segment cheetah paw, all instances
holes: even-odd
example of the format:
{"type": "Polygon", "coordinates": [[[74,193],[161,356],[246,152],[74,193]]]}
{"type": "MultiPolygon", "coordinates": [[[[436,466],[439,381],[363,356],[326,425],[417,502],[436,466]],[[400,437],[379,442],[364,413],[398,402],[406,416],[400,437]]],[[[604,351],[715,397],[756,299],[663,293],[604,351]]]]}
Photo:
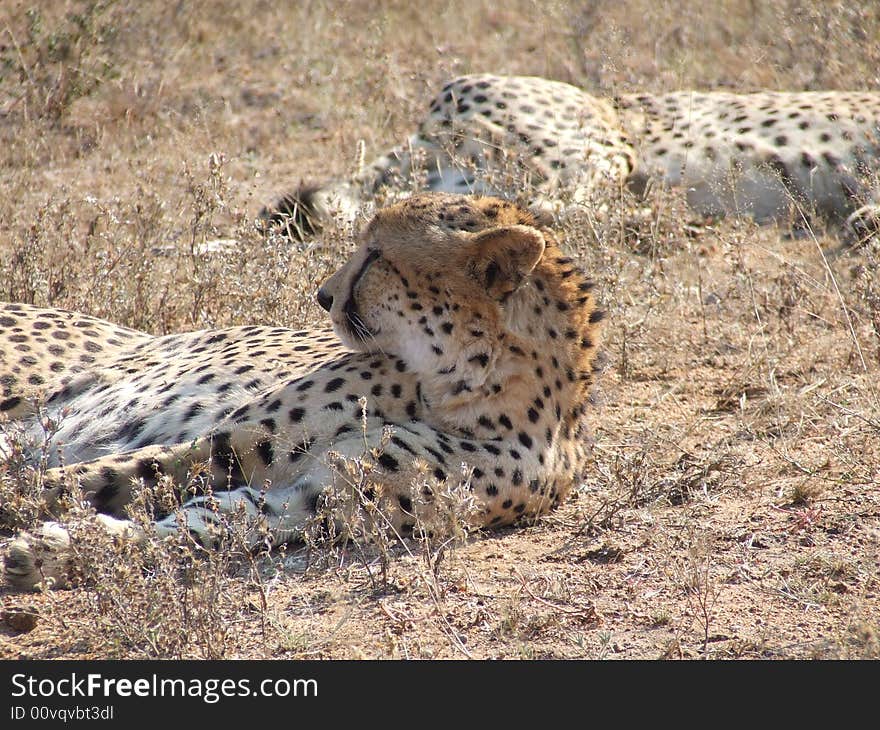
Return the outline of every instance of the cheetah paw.
{"type": "Polygon", "coordinates": [[[42,584],[48,587],[63,587],[67,585],[70,566],[70,534],[56,522],[45,522],[32,532],[22,532],[8,545],[3,560],[3,571],[8,584],[19,590],[34,590],[42,584]]]}
{"type": "MultiPolygon", "coordinates": [[[[20,590],[32,590],[40,588],[63,588],[69,585],[73,567],[73,551],[69,531],[56,522],[44,522],[31,532],[22,532],[9,544],[3,557],[3,572],[9,585],[20,590]]],[[[119,519],[107,515],[99,514],[94,517],[94,523],[115,538],[141,543],[145,537],[142,531],[129,520],[119,519]]]]}

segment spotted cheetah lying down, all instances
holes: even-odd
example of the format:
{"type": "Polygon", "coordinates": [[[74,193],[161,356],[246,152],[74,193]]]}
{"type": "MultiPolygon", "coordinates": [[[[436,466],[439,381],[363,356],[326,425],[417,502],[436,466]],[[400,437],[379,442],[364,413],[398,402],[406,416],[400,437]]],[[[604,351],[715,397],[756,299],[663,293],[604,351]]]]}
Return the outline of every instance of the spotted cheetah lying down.
{"type": "Polygon", "coordinates": [[[764,92],[748,94],[685,91],[658,95],[642,94],[603,99],[568,84],[541,78],[469,75],[446,84],[431,103],[429,113],[409,140],[360,170],[351,180],[335,181],[289,194],[261,214],[268,222],[282,222],[295,237],[313,233],[332,217],[351,222],[378,193],[407,186],[435,191],[514,197],[523,183],[534,191],[534,202],[540,209],[563,212],[588,200],[598,188],[613,192],[625,186],[640,195],[650,183],[683,188],[689,205],[700,215],[750,214],[759,222],[790,220],[804,225],[813,215],[844,228],[845,238],[861,238],[880,225],[880,92],[764,92]]]}
{"type": "MultiPolygon", "coordinates": [[[[49,416],[61,423],[50,444],[45,499],[51,505],[65,481],[75,476],[112,533],[139,540],[138,530],[123,517],[136,485],[168,474],[181,484],[195,465],[205,463],[219,511],[244,510],[259,521],[263,538],[275,544],[297,538],[318,509],[325,489],[345,489],[328,460],[329,451],[356,458],[385,437],[385,448],[370,454],[372,491],[386,495],[394,507],[387,518],[404,535],[433,504],[432,484],[459,480],[464,462],[470,470],[470,488],[479,505],[474,524],[493,528],[544,512],[564,499],[584,469],[589,455],[586,423],[602,314],[594,305],[590,283],[562,253],[551,230],[538,226],[531,213],[499,199],[445,194],[421,194],[379,211],[362,231],[358,251],[319,289],[318,302],[329,312],[335,332],[248,326],[155,337],[79,314],[15,304],[0,305],[0,412],[38,431],[33,400],[44,393],[49,416]]],[[[38,531],[16,537],[5,553],[5,572],[10,583],[27,589],[47,576],[64,583],[63,553],[71,537],[56,524],[48,522],[38,531]],[[62,555],[46,559],[46,550],[60,551],[62,555]]],[[[218,515],[204,494],[183,503],[184,522],[195,538],[208,547],[218,515]]],[[[180,515],[170,514],[157,522],[159,536],[178,531],[180,515]]]]}

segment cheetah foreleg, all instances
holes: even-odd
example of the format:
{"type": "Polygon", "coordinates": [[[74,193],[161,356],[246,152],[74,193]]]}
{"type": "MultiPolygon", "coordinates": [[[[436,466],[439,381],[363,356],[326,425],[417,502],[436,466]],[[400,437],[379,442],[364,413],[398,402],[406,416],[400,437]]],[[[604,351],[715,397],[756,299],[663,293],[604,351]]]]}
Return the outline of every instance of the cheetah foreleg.
{"type": "Polygon", "coordinates": [[[242,546],[249,550],[255,550],[261,546],[270,547],[300,538],[307,521],[313,514],[312,504],[318,491],[308,481],[298,480],[293,487],[277,487],[266,490],[244,487],[208,495],[199,495],[185,502],[180,509],[156,522],[156,532],[161,536],[173,535],[183,528],[196,542],[205,547],[217,547],[225,537],[240,538],[242,546]]]}

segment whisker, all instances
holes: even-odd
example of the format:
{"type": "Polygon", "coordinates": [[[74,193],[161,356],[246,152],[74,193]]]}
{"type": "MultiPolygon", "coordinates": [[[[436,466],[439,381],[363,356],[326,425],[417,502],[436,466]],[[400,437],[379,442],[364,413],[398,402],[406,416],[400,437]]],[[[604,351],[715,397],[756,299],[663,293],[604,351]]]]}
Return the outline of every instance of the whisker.
{"type": "Polygon", "coordinates": [[[357,314],[353,313],[349,315],[349,320],[351,323],[356,334],[365,344],[371,341],[375,344],[375,349],[384,354],[386,354],[384,350],[378,344],[374,335],[357,314]]]}

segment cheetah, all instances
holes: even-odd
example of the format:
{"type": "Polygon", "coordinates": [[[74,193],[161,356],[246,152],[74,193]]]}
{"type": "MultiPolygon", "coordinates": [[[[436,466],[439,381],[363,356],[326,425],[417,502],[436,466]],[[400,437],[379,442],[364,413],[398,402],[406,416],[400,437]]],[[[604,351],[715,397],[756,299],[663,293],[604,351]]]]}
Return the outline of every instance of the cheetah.
{"type": "MultiPolygon", "coordinates": [[[[438,487],[462,483],[476,503],[473,526],[492,529],[542,514],[565,499],[585,471],[591,451],[588,424],[603,314],[594,301],[593,284],[563,252],[556,234],[515,203],[489,197],[423,192],[378,211],[360,233],[357,252],[318,289],[317,302],[328,312],[333,328],[296,331],[278,327],[247,326],[154,337],[76,313],[7,303],[0,308],[0,413],[38,432],[40,412],[58,422],[42,458],[49,458],[44,494],[50,506],[71,478],[78,481],[110,533],[137,541],[143,537],[123,512],[138,487],[168,476],[181,485],[198,465],[211,481],[211,493],[191,495],[176,513],[159,515],[154,525],[159,536],[171,536],[184,526],[200,544],[211,548],[219,513],[244,509],[259,525],[260,544],[296,541],[332,491],[346,488],[331,460],[337,456],[367,459],[371,492],[388,497],[391,524],[402,536],[411,533],[419,516],[430,511],[438,487]],[[45,402],[39,410],[31,404],[42,393],[45,402]]],[[[26,589],[49,577],[64,584],[63,560],[42,558],[48,549],[61,556],[72,538],[55,522],[13,539],[5,554],[5,573],[10,584],[26,589]]]]}
{"type": "Polygon", "coordinates": [[[515,198],[517,189],[532,189],[534,206],[547,213],[564,213],[588,201],[596,190],[618,191],[622,186],[641,196],[650,184],[682,188],[690,206],[698,216],[751,215],[758,223],[793,221],[805,228],[813,215],[842,231],[844,240],[862,239],[880,225],[880,92],[858,91],[736,93],[685,91],[655,95],[634,94],[602,99],[566,83],[540,78],[480,74],[460,77],[446,84],[430,104],[428,115],[408,141],[359,170],[352,179],[303,188],[260,212],[264,224],[284,223],[287,232],[300,237],[314,233],[332,217],[350,223],[374,197],[397,186],[515,198]]]}

